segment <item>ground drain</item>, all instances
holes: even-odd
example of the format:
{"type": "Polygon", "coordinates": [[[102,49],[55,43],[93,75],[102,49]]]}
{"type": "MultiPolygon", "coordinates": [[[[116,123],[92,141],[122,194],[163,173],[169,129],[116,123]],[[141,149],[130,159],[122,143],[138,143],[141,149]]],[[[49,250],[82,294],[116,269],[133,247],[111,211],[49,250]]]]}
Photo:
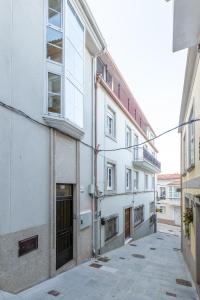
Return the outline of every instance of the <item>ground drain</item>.
{"type": "Polygon", "coordinates": [[[156,250],[156,248],[150,248],[150,250],[156,250]]]}
{"type": "Polygon", "coordinates": [[[159,237],[156,239],[163,240],[165,239],[159,237]]]}
{"type": "Polygon", "coordinates": [[[144,255],[136,254],[132,254],[132,256],[137,258],[144,259],[146,257],[144,255]]]}
{"type": "Polygon", "coordinates": [[[173,297],[177,297],[177,295],[173,293],[170,292],[166,292],[166,295],[169,296],[173,297]]]}
{"type": "Polygon", "coordinates": [[[107,257],[100,257],[99,256],[98,261],[104,262],[108,262],[110,259],[107,257]]]}
{"type": "Polygon", "coordinates": [[[192,283],[189,281],[182,279],[176,279],[176,282],[177,284],[189,287],[192,287],[192,283]]]}
{"type": "Polygon", "coordinates": [[[182,249],[178,248],[173,248],[174,251],[180,251],[182,249]]]}
{"type": "Polygon", "coordinates": [[[52,290],[47,293],[53,296],[57,296],[60,295],[60,291],[59,293],[57,290],[52,290]]]}
{"type": "Polygon", "coordinates": [[[95,263],[93,263],[89,265],[90,267],[97,268],[101,268],[102,266],[102,265],[95,263]]]}
{"type": "Polygon", "coordinates": [[[127,258],[123,257],[119,257],[119,259],[122,259],[123,260],[127,258]]]}
{"type": "Polygon", "coordinates": [[[131,246],[135,246],[136,247],[138,245],[134,244],[128,244],[131,246]]]}
{"type": "Polygon", "coordinates": [[[169,232],[173,232],[173,230],[168,230],[169,232]]]}

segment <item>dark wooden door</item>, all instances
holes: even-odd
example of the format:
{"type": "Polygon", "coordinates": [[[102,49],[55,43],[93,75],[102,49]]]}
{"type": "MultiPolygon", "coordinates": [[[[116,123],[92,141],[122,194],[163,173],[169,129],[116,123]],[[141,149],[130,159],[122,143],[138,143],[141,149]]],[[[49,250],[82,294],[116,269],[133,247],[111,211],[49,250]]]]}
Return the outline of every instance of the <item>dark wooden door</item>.
{"type": "Polygon", "coordinates": [[[131,223],[130,221],[131,219],[131,208],[127,208],[129,209],[125,209],[125,239],[129,238],[131,233],[131,225],[130,227],[131,223]]]}
{"type": "Polygon", "coordinates": [[[57,184],[56,189],[56,268],[58,269],[69,261],[73,258],[73,186],[66,184],[57,184]]]}

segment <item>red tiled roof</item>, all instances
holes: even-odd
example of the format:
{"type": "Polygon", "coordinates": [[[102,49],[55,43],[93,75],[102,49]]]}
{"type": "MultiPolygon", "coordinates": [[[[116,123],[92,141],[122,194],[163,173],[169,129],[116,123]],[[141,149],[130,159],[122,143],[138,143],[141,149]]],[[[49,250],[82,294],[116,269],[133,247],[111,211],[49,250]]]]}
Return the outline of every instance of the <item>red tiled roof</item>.
{"type": "Polygon", "coordinates": [[[161,174],[157,176],[157,179],[160,180],[169,180],[180,179],[180,174],[176,173],[172,174],[161,174]]]}

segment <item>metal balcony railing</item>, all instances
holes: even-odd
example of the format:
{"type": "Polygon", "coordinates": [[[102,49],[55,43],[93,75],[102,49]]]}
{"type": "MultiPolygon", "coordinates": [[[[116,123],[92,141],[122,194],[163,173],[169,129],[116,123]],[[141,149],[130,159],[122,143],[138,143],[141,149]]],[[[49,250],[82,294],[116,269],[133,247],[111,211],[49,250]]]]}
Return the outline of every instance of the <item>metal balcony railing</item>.
{"type": "Polygon", "coordinates": [[[138,161],[139,163],[139,161],[144,162],[142,161],[149,163],[156,168],[160,170],[161,168],[161,164],[148,150],[143,147],[139,147],[134,149],[134,161],[138,161]]]}

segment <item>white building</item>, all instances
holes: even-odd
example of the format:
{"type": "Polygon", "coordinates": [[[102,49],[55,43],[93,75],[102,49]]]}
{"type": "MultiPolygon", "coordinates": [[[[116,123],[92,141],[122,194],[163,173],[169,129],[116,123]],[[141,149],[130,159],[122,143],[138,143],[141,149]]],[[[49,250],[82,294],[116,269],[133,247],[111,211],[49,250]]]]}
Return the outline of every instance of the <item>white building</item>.
{"type": "Polygon", "coordinates": [[[181,224],[181,199],[180,190],[180,175],[178,174],[160,174],[162,175],[158,175],[157,182],[157,216],[158,222],[164,223],[172,225],[176,225],[180,226],[181,224]]]}
{"type": "MultiPolygon", "coordinates": [[[[101,253],[122,245],[131,238],[137,239],[154,231],[155,197],[155,173],[160,172],[160,164],[156,158],[157,150],[153,142],[149,142],[144,145],[138,146],[133,150],[132,148],[116,151],[100,151],[97,156],[97,184],[99,192],[98,213],[100,219],[99,230],[99,243],[98,248],[101,253]]],[[[96,117],[97,127],[97,144],[100,150],[122,148],[140,144],[155,136],[155,134],[130,91],[118,69],[114,63],[110,55],[107,53],[99,57],[97,65],[98,80],[97,89],[97,113],[96,117]]]]}
{"type": "Polygon", "coordinates": [[[92,212],[94,198],[88,192],[88,186],[94,183],[94,154],[90,146],[94,146],[94,121],[95,67],[96,55],[105,49],[105,43],[87,5],[84,0],[36,0],[32,1],[22,0],[2,0],[0,4],[0,39],[1,43],[0,52],[0,160],[0,188],[1,192],[0,203],[0,289],[15,292],[26,288],[55,275],[77,264],[81,261],[91,257],[94,246],[94,230],[92,212]]]}

